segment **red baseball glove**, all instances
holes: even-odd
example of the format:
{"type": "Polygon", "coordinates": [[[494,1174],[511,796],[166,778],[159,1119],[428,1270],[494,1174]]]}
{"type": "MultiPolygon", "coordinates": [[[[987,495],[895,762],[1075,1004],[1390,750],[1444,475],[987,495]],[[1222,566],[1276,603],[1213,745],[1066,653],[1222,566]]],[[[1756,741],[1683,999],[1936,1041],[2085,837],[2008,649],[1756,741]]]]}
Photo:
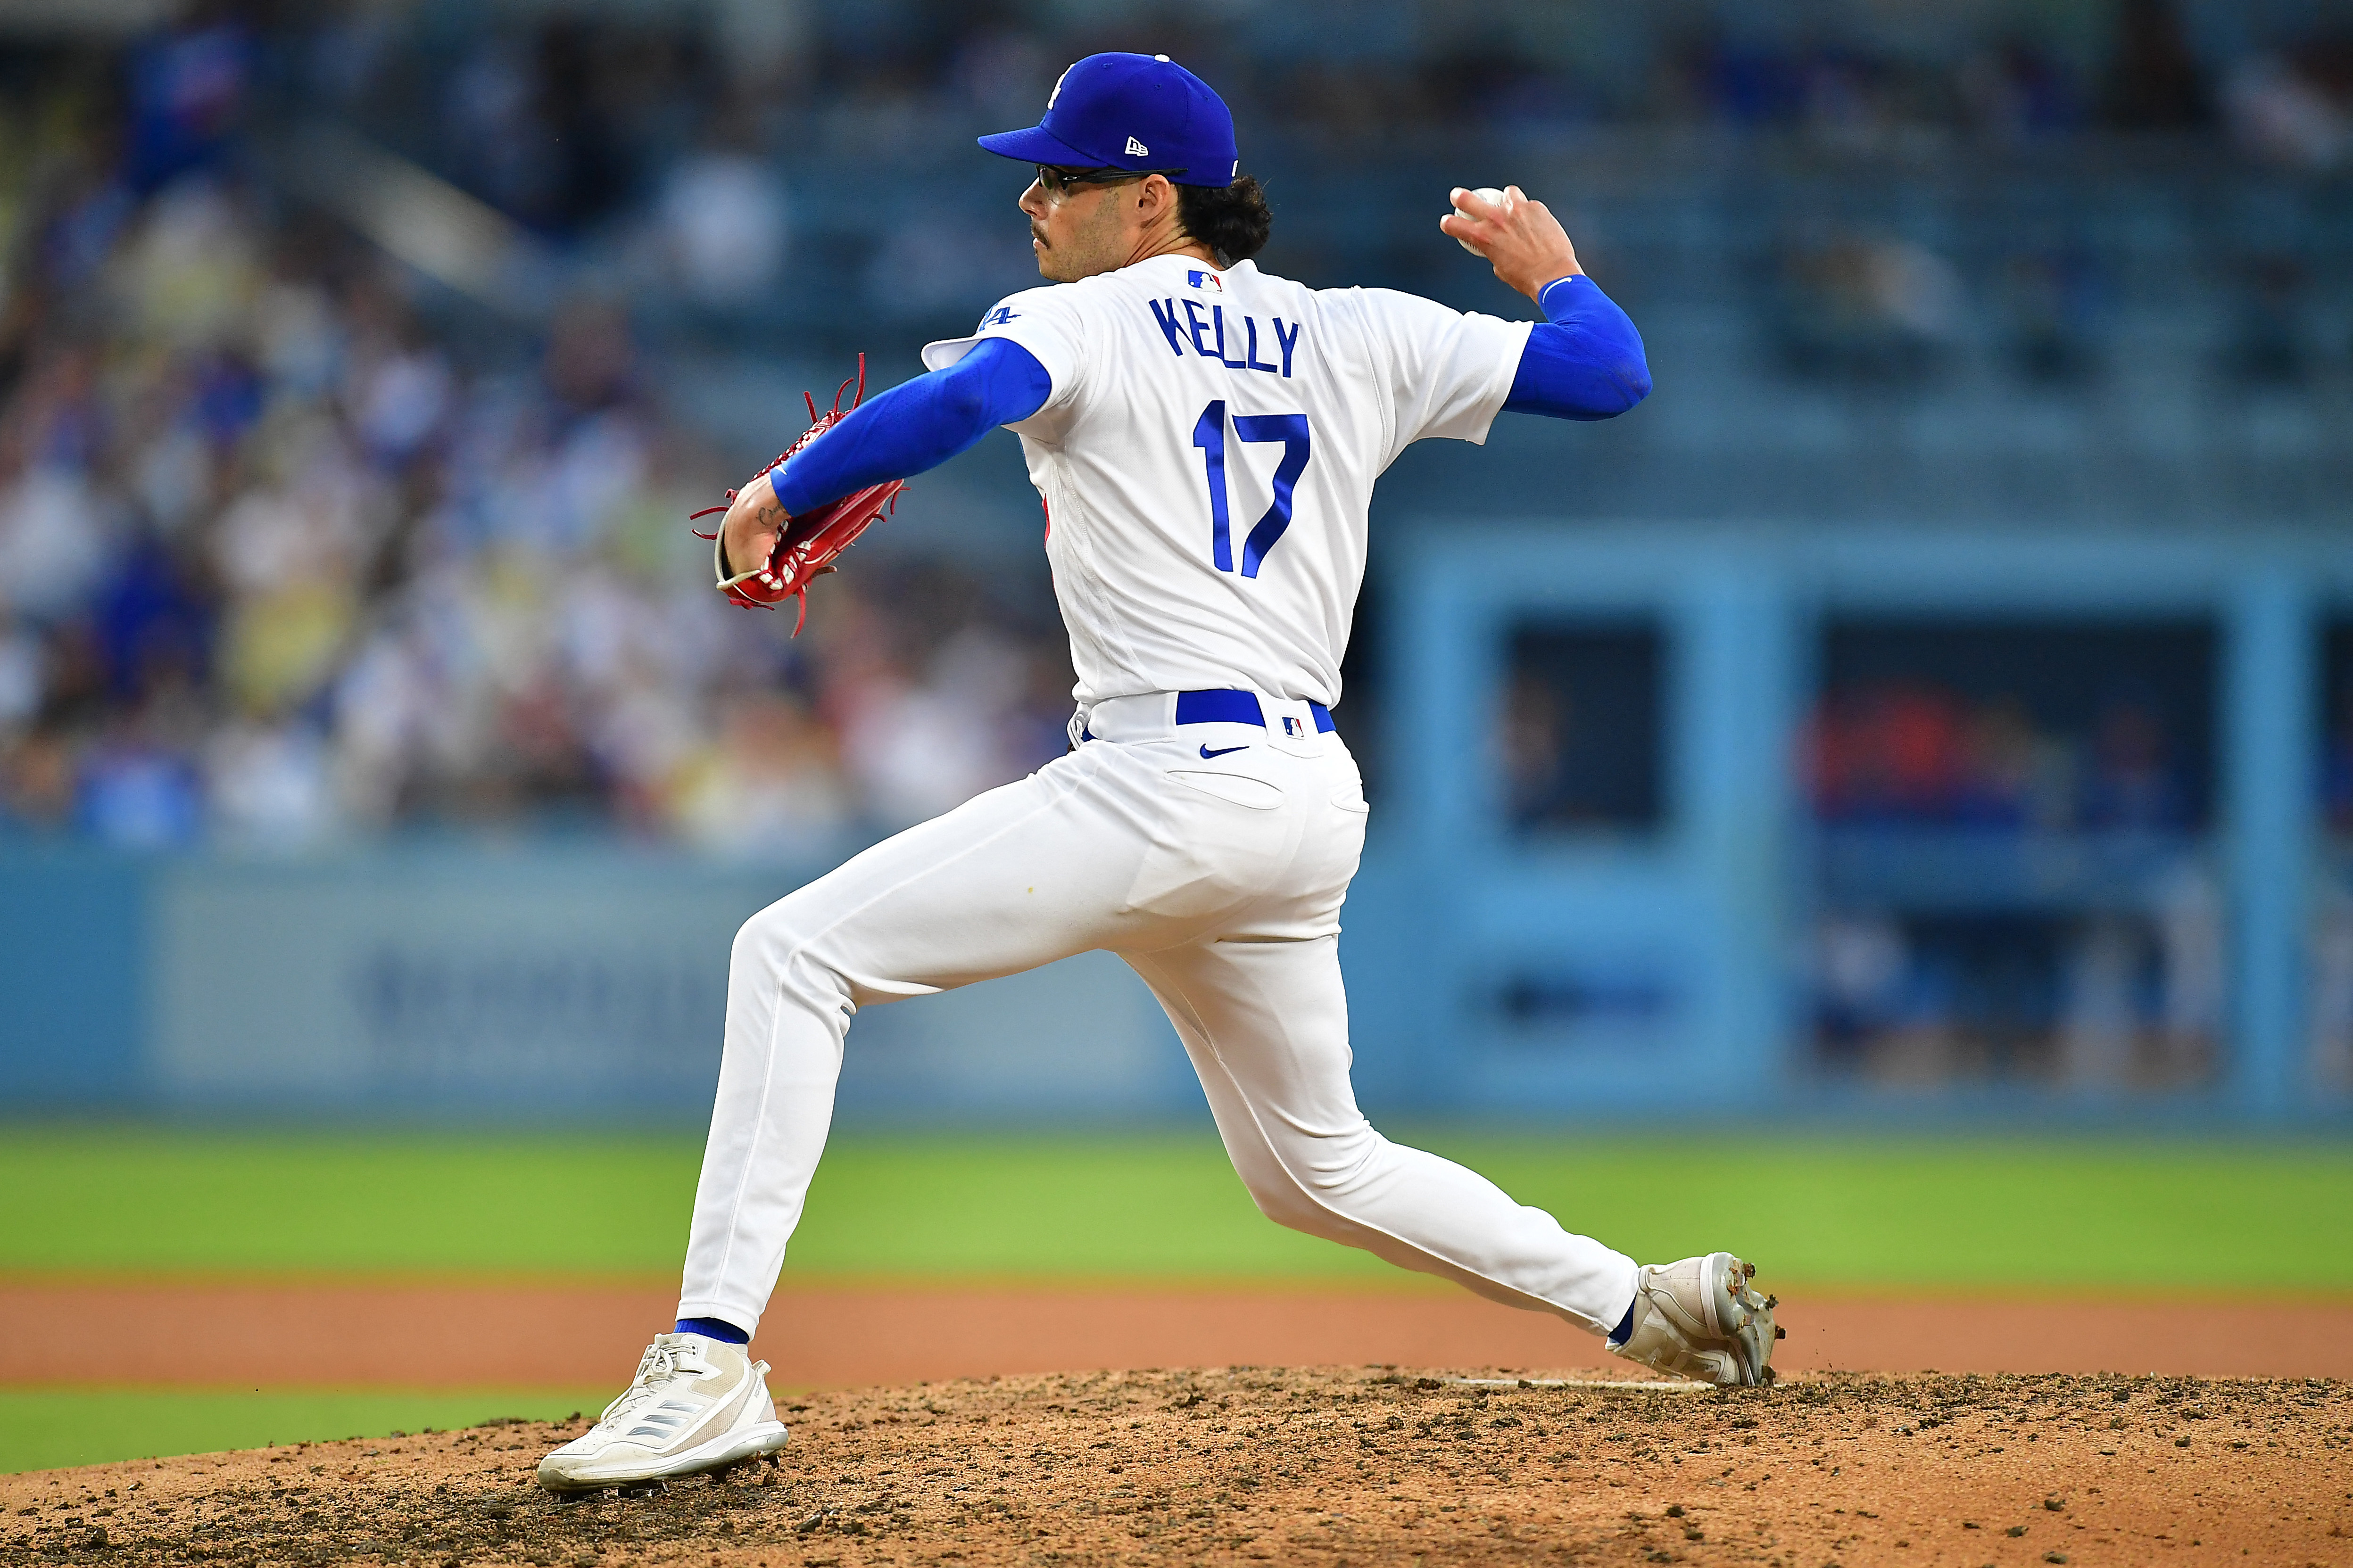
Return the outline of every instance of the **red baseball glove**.
{"type": "MultiPolygon", "coordinates": [[[[719,533],[694,530],[698,537],[713,540],[716,587],[735,605],[772,609],[789,598],[801,601],[793,636],[806,624],[807,587],[817,577],[838,569],[831,563],[870,526],[891,512],[906,482],[895,479],[860,489],[815,510],[788,518],[768,559],[758,566],[730,575],[719,533]]],[[[750,483],[766,483],[771,473],[850,412],[840,407],[840,396],[849,394],[853,382],[844,381],[828,410],[819,414],[810,395],[805,394],[813,423],[810,428],[760,472],[750,483]]],[[[739,492],[729,489],[724,503],[692,513],[689,521],[728,511],[739,492]]],[[[860,353],[851,410],[862,403],[866,365],[860,353]]]]}

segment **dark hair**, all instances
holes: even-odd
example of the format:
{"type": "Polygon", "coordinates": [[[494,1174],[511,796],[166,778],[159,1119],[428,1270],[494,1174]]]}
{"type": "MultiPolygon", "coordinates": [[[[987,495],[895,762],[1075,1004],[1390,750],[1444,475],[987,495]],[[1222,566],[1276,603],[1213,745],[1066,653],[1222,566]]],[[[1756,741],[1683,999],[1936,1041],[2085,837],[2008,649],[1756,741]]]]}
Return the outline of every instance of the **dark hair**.
{"type": "Polygon", "coordinates": [[[1187,234],[1210,247],[1219,267],[1228,267],[1255,255],[1267,244],[1272,216],[1258,181],[1251,175],[1241,175],[1224,187],[1177,184],[1179,221],[1187,234]]]}

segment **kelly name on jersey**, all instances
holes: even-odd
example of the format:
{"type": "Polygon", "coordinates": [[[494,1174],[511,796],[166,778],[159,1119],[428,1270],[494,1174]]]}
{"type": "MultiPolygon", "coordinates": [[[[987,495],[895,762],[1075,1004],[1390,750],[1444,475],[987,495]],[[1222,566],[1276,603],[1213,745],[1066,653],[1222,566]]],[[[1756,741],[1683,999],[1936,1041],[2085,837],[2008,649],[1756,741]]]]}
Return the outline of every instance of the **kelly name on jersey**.
{"type": "MultiPolygon", "coordinates": [[[[1230,369],[1266,372],[1290,380],[1302,323],[1286,323],[1281,316],[1271,317],[1269,353],[1279,354],[1279,364],[1260,360],[1261,331],[1257,317],[1240,313],[1233,345],[1241,351],[1239,358],[1229,353],[1228,323],[1223,303],[1208,302],[1205,318],[1202,299],[1188,297],[1147,300],[1156,326],[1173,352],[1182,358],[1188,346],[1197,357],[1218,360],[1230,369]]],[[[1224,282],[1215,271],[1188,269],[1188,289],[1222,295],[1224,282]]]]}
{"type": "MultiPolygon", "coordinates": [[[[1238,313],[1230,344],[1240,354],[1229,352],[1228,321],[1222,302],[1207,302],[1197,297],[1166,297],[1146,301],[1155,324],[1172,352],[1182,358],[1189,349],[1196,357],[1218,361],[1229,369],[1262,372],[1291,380],[1295,353],[1303,323],[1287,322],[1282,316],[1271,316],[1263,340],[1275,360],[1261,359],[1261,329],[1257,317],[1238,313]]],[[[1196,268],[1187,271],[1188,289],[1222,296],[1224,281],[1216,271],[1196,268]]],[[[1021,314],[1009,305],[1000,304],[983,316],[975,331],[1008,325],[1021,314]]]]}

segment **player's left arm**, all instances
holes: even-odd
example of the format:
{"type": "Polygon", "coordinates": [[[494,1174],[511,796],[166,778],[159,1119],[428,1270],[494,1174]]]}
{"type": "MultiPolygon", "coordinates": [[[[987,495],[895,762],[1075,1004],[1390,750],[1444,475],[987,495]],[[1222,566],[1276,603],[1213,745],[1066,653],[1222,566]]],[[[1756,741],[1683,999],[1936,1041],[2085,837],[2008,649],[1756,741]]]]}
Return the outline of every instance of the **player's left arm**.
{"type": "Polygon", "coordinates": [[[955,364],[913,379],[870,399],[779,467],[739,492],[723,524],[723,568],[766,561],[788,519],[873,484],[924,472],[976,444],[988,430],[1031,417],[1044,405],[1051,389],[1047,371],[1030,353],[1007,339],[985,339],[955,364]]]}
{"type": "Polygon", "coordinates": [[[1567,232],[1546,206],[1511,185],[1501,203],[1491,203],[1466,188],[1451,193],[1455,211],[1440,220],[1440,227],[1493,263],[1497,278],[1534,300],[1547,319],[1532,329],[1504,409],[1590,422],[1624,414],[1650,393],[1651,382],[1641,338],[1630,318],[1585,275],[1567,232]]]}

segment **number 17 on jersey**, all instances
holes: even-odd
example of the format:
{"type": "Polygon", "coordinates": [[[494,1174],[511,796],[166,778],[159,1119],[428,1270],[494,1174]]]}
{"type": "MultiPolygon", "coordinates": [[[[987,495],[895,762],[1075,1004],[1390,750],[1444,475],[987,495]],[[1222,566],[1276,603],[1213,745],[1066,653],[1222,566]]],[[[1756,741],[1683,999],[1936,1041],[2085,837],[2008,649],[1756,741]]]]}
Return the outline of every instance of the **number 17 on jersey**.
{"type": "MultiPolygon", "coordinates": [[[[1283,451],[1273,478],[1271,505],[1251,528],[1243,543],[1240,575],[1253,578],[1291,522],[1295,485],[1311,458],[1311,436],[1307,417],[1301,414],[1232,416],[1233,433],[1242,443],[1282,444],[1283,451]]],[[[1195,425],[1191,444],[1203,451],[1210,510],[1212,557],[1219,572],[1234,572],[1230,534],[1229,491],[1226,474],[1227,403],[1221,399],[1209,402],[1195,425]]]]}

